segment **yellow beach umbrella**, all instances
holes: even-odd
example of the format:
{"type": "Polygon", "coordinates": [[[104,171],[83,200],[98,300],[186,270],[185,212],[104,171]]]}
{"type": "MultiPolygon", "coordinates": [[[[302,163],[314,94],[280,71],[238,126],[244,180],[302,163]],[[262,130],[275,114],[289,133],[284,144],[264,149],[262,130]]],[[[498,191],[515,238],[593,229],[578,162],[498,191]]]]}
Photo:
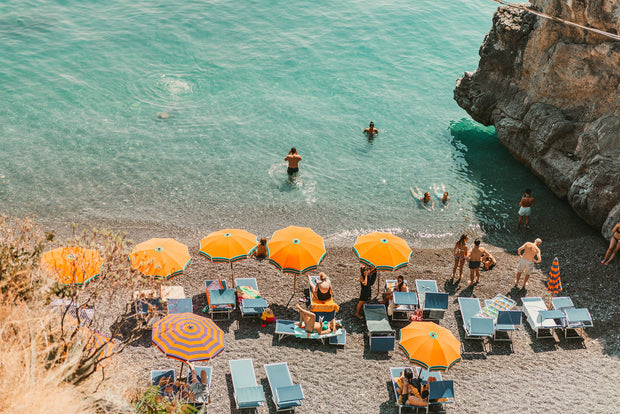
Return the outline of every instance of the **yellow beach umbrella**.
{"type": "Polygon", "coordinates": [[[461,360],[461,342],[457,340],[449,330],[432,322],[413,322],[401,329],[399,347],[410,362],[423,368],[429,371],[445,371],[461,360]]]}
{"type": "Polygon", "coordinates": [[[276,231],[272,236],[267,245],[268,254],[270,263],[275,266],[283,272],[295,275],[294,286],[294,291],[296,287],[296,276],[316,269],[323,259],[326,253],[323,238],[317,234],[310,228],[293,226],[276,231]]]}
{"type": "Polygon", "coordinates": [[[63,284],[84,284],[99,275],[103,262],[98,252],[95,250],[75,246],[73,247],[62,247],[44,253],[41,260],[41,265],[49,271],[63,284]]]}
{"type": "MultiPolygon", "coordinates": [[[[380,271],[393,271],[401,268],[407,265],[411,257],[412,251],[405,240],[390,233],[374,232],[358,237],[353,247],[354,252],[358,257],[359,261],[380,271]]],[[[377,280],[377,286],[379,290],[379,284],[377,280]]]]}
{"type": "Polygon", "coordinates": [[[132,268],[136,269],[148,276],[166,279],[174,277],[182,273],[192,260],[187,246],[171,238],[153,238],[135,246],[129,255],[132,268]]]}
{"type": "Polygon", "coordinates": [[[257,236],[242,229],[225,229],[220,231],[212,232],[200,241],[200,254],[210,261],[217,262],[230,263],[232,273],[232,263],[245,259],[257,248],[257,236]]]}

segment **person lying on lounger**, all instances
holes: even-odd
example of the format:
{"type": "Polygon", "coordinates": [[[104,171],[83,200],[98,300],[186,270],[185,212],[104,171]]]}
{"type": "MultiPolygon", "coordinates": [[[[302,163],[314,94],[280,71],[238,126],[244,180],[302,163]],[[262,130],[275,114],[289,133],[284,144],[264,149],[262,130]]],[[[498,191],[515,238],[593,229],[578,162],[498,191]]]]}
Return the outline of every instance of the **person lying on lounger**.
{"type": "Polygon", "coordinates": [[[205,402],[208,398],[209,391],[208,386],[208,381],[207,376],[205,371],[201,371],[199,378],[196,372],[195,365],[191,362],[187,362],[191,370],[191,377],[188,378],[188,385],[187,395],[186,399],[191,402],[205,402]]]}
{"type": "Polygon", "coordinates": [[[399,395],[399,403],[403,405],[420,406],[424,406],[428,405],[428,385],[422,385],[420,378],[413,376],[413,372],[409,367],[402,371],[400,378],[393,379],[397,385],[396,390],[399,395]]]}
{"type": "Polygon", "coordinates": [[[314,333],[321,335],[327,334],[332,332],[336,332],[342,325],[334,319],[329,322],[317,322],[316,314],[312,312],[308,311],[304,309],[298,304],[296,306],[300,313],[300,319],[299,326],[305,329],[309,334],[314,333]]]}

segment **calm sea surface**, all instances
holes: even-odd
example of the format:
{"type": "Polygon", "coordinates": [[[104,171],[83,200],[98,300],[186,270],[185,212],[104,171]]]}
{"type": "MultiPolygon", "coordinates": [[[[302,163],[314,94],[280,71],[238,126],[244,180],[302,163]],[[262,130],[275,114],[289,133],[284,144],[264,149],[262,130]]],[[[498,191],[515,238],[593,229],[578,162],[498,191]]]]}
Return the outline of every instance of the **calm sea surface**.
{"type": "Polygon", "coordinates": [[[14,1],[0,4],[0,210],[13,214],[33,213],[44,220],[144,222],[210,231],[226,227],[241,227],[263,236],[290,224],[308,226],[337,242],[371,230],[391,230],[419,246],[451,244],[463,230],[501,240],[513,235],[518,201],[525,187],[531,187],[537,200],[532,223],[555,237],[569,237],[589,229],[496,141],[494,130],[475,124],[453,100],[454,81],[465,71],[477,68],[479,47],[491,25],[495,3],[478,0],[428,1],[251,1],[247,0],[146,2],[142,1],[14,1]],[[447,190],[453,199],[448,208],[441,208],[436,199],[434,212],[423,210],[408,189],[417,186],[424,191],[447,190]],[[292,145],[303,156],[298,177],[289,181],[283,159],[292,145]],[[372,120],[381,133],[371,142],[361,132],[372,120]]]}

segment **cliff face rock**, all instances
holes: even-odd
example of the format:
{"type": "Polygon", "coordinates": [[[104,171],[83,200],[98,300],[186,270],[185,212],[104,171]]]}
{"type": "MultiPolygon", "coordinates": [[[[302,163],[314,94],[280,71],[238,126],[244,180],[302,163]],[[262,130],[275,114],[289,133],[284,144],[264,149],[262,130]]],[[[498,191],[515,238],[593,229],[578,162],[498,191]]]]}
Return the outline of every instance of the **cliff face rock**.
{"type": "MultiPolygon", "coordinates": [[[[620,41],[543,18],[522,10],[501,6],[494,15],[493,26],[480,49],[479,69],[464,74],[457,82],[454,98],[475,120],[485,125],[494,125],[499,139],[515,157],[541,178],[558,197],[565,198],[581,217],[609,238],[611,229],[620,218],[620,41]]],[[[620,0],[533,0],[527,7],[552,16],[615,34],[620,33],[620,0]]]]}

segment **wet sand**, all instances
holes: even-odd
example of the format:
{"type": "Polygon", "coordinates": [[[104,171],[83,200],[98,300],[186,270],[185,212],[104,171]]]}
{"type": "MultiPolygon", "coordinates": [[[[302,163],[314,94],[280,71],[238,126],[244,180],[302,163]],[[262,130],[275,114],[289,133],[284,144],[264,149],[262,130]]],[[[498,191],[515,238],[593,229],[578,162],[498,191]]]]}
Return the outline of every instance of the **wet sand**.
{"type": "MultiPolygon", "coordinates": [[[[408,266],[393,274],[381,273],[379,283],[402,274],[413,288],[415,279],[435,279],[440,290],[450,293],[449,309],[440,324],[449,329],[464,343],[463,359],[442,377],[455,380],[455,403],[448,406],[448,411],[462,413],[480,413],[503,412],[514,413],[583,412],[612,413],[620,403],[616,385],[620,380],[620,316],[617,302],[620,276],[620,259],[606,267],[599,264],[607,244],[599,237],[587,236],[583,238],[557,242],[542,241],[543,260],[532,275],[527,291],[512,288],[518,260],[517,252],[483,244],[497,259],[498,264],[493,270],[481,273],[481,284],[468,287],[468,268],[459,285],[448,283],[453,266],[452,249],[416,249],[408,266]],[[457,298],[463,296],[487,299],[501,293],[517,300],[517,309],[521,309],[520,297],[541,296],[546,302],[551,298],[544,285],[553,256],[559,256],[563,293],[571,297],[577,306],[589,308],[595,325],[583,335],[583,340],[549,339],[537,339],[524,318],[523,327],[513,335],[512,348],[508,342],[487,342],[485,349],[479,340],[465,340],[457,298]]],[[[388,413],[397,412],[388,368],[410,365],[399,350],[387,353],[368,353],[365,323],[353,316],[359,293],[359,262],[350,247],[328,246],[328,253],[319,270],[327,273],[333,282],[336,301],[341,305],[339,315],[347,331],[347,344],[343,347],[324,345],[317,341],[288,337],[279,342],[274,335],[275,323],[262,327],[259,319],[242,319],[237,310],[229,321],[217,322],[225,333],[226,346],[223,352],[205,364],[213,367],[212,396],[209,413],[235,412],[228,360],[252,357],[258,382],[264,386],[267,402],[257,412],[275,412],[263,364],[287,361],[294,382],[302,385],[306,398],[297,413],[388,413]]],[[[152,343],[148,331],[141,340],[117,356],[105,374],[111,378],[106,387],[123,391],[135,386],[144,388],[148,383],[151,369],[174,368],[178,376],[180,362],[165,357],[152,343]]],[[[293,276],[281,274],[267,262],[251,259],[235,263],[235,276],[256,278],[262,294],[279,319],[297,319],[298,315],[294,308],[308,283],[305,277],[298,278],[297,291],[293,293],[293,276]]],[[[189,245],[193,261],[184,273],[169,283],[184,286],[186,295],[193,298],[194,313],[200,314],[205,304],[204,280],[220,277],[231,283],[230,265],[209,263],[198,254],[197,240],[204,235],[176,234],[179,240],[189,245]]],[[[117,314],[126,301],[127,294],[118,294],[116,303],[99,313],[102,321],[117,314]]],[[[133,229],[130,235],[136,240],[175,235],[146,229],[133,229]]],[[[534,239],[537,235],[524,233],[523,239],[534,239]]],[[[392,323],[396,330],[405,324],[392,323]]]]}

